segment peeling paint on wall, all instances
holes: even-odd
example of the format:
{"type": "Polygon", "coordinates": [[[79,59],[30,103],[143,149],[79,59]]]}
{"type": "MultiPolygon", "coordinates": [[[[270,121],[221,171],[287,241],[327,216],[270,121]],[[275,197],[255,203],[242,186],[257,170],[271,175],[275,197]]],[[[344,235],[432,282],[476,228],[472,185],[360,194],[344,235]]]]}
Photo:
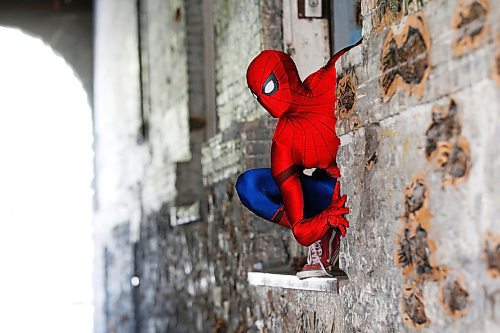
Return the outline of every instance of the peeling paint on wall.
{"type": "Polygon", "coordinates": [[[410,277],[418,281],[422,281],[428,278],[435,279],[439,276],[439,269],[432,264],[431,254],[435,249],[434,243],[429,239],[427,230],[426,230],[419,225],[417,225],[412,228],[404,228],[403,236],[399,241],[398,259],[397,264],[403,268],[403,276],[410,277]]]}
{"type": "Polygon", "coordinates": [[[411,183],[405,187],[404,193],[405,197],[405,201],[404,205],[405,209],[405,213],[404,218],[406,223],[416,222],[426,229],[430,228],[429,222],[431,217],[431,214],[428,208],[429,195],[427,183],[423,174],[418,173],[413,179],[411,183]]]}
{"type": "Polygon", "coordinates": [[[439,297],[440,302],[445,312],[454,319],[457,319],[465,315],[471,302],[470,297],[468,292],[464,286],[464,280],[460,277],[451,276],[445,280],[441,284],[440,292],[439,297]]]}
{"type": "Polygon", "coordinates": [[[449,267],[442,265],[437,265],[433,257],[436,250],[436,245],[429,235],[431,214],[428,209],[429,203],[429,190],[423,174],[416,174],[409,185],[407,185],[404,192],[405,196],[404,205],[405,211],[403,216],[404,224],[403,230],[397,238],[396,265],[401,268],[405,282],[403,290],[403,297],[400,303],[401,313],[404,324],[416,328],[427,327],[430,321],[425,312],[422,290],[424,283],[428,281],[440,282],[440,302],[446,313],[455,319],[464,316],[468,310],[470,302],[469,294],[461,277],[457,277],[449,267]]]}
{"type": "Polygon", "coordinates": [[[488,232],[484,241],[483,248],[483,256],[486,263],[488,272],[492,277],[496,278],[500,278],[500,234],[495,234],[491,232],[488,232]]]}
{"type": "Polygon", "coordinates": [[[465,180],[468,176],[470,172],[471,164],[470,149],[468,141],[465,137],[460,136],[456,138],[455,142],[456,143],[450,146],[449,143],[443,150],[447,159],[443,159],[442,163],[442,167],[444,175],[442,184],[443,186],[450,185],[457,185],[465,180]]]}
{"type": "Polygon", "coordinates": [[[338,121],[343,123],[351,131],[361,127],[361,121],[358,112],[356,111],[358,95],[357,94],[357,79],[354,72],[354,69],[347,69],[345,74],[340,75],[337,84],[336,90],[337,100],[335,110],[338,121]]]}
{"type": "Polygon", "coordinates": [[[461,125],[458,119],[458,107],[453,99],[446,105],[434,106],[432,110],[432,122],[426,133],[426,144],[425,148],[426,158],[436,166],[442,173],[442,185],[457,185],[466,179],[469,175],[472,163],[471,161],[470,146],[468,141],[465,137],[461,136],[461,125]]]}
{"type": "Polygon", "coordinates": [[[418,98],[422,97],[426,81],[429,75],[431,64],[429,53],[431,43],[428,30],[423,16],[419,14],[406,17],[399,25],[393,26],[385,38],[382,49],[381,60],[381,66],[382,74],[380,80],[380,85],[382,90],[384,102],[387,102],[394,94],[399,87],[418,98]]]}
{"type": "Polygon", "coordinates": [[[445,106],[434,106],[432,110],[432,123],[426,132],[426,146],[425,150],[427,159],[433,159],[433,154],[435,154],[437,150],[438,142],[449,141],[454,136],[458,135],[460,133],[461,129],[456,116],[457,110],[457,106],[454,100],[450,100],[449,104],[445,106]]]}
{"type": "Polygon", "coordinates": [[[453,51],[456,56],[459,56],[470,50],[476,49],[484,39],[488,29],[486,23],[489,10],[489,5],[488,0],[460,0],[454,14],[452,21],[452,27],[455,34],[455,38],[452,44],[453,51]]]}
{"type": "Polygon", "coordinates": [[[414,214],[420,210],[424,208],[424,203],[427,207],[428,193],[427,186],[424,179],[422,175],[417,175],[411,183],[406,187],[404,192],[405,196],[405,217],[408,218],[410,214],[414,214]]]}
{"type": "Polygon", "coordinates": [[[422,174],[417,174],[409,185],[405,189],[405,203],[404,201],[405,212],[403,218],[404,222],[404,226],[397,239],[397,244],[396,265],[403,269],[403,276],[417,282],[421,282],[425,280],[438,280],[443,273],[443,269],[437,266],[433,260],[432,255],[436,248],[434,241],[429,236],[431,212],[428,209],[428,202],[429,198],[428,187],[422,174]]]}
{"type": "Polygon", "coordinates": [[[430,321],[426,314],[422,291],[418,285],[411,283],[405,286],[403,290],[403,297],[400,303],[400,308],[402,315],[403,321],[406,325],[417,328],[421,328],[429,326],[430,321]]]}
{"type": "Polygon", "coordinates": [[[337,115],[339,119],[346,119],[352,116],[354,112],[357,98],[356,87],[357,86],[353,78],[348,74],[343,74],[339,79],[337,85],[337,89],[336,94],[338,98],[336,107],[337,115]]]}

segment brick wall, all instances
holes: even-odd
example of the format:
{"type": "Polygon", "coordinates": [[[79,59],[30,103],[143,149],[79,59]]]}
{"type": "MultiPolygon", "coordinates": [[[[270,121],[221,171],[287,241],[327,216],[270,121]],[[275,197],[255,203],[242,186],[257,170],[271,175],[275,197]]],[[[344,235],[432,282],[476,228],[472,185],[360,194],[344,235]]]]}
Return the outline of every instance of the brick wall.
{"type": "Polygon", "coordinates": [[[351,229],[342,246],[340,264],[349,276],[349,283],[341,288],[340,295],[314,295],[299,291],[281,291],[265,288],[257,289],[263,324],[259,327],[271,330],[353,332],[409,332],[417,330],[447,332],[492,332],[498,330],[498,279],[492,269],[494,237],[498,237],[499,225],[491,214],[497,211],[499,192],[485,184],[498,177],[497,158],[488,152],[496,149],[499,136],[498,109],[498,85],[495,81],[499,8],[496,3],[481,1],[363,1],[364,44],[344,57],[338,66],[339,80],[338,130],[342,143],[338,158],[343,175],[342,188],[349,196],[351,229]],[[282,318],[286,311],[287,321],[282,318]]]}
{"type": "Polygon", "coordinates": [[[340,264],[350,277],[337,294],[250,287],[245,280],[248,270],[284,269],[305,253],[285,231],[256,217],[241,206],[233,187],[236,177],[244,169],[268,166],[270,139],[276,122],[257,106],[245,85],[245,70],[250,60],[263,48],[282,48],[282,1],[213,1],[215,110],[211,110],[206,88],[207,72],[200,68],[211,64],[196,61],[196,54],[207,47],[199,32],[209,28],[200,1],[168,2],[146,0],[97,3],[96,81],[97,185],[98,208],[96,222],[97,332],[188,332],[225,331],[410,332],[427,327],[426,331],[462,332],[498,330],[499,279],[498,252],[500,193],[494,185],[500,170],[498,95],[498,41],[500,6],[490,0],[362,1],[364,44],[348,53],[338,64],[338,130],[342,143],[338,158],[343,173],[341,190],[349,195],[351,227],[342,245],[340,264]],[[172,226],[172,210],[199,201],[201,221],[172,226]],[[132,287],[130,279],[137,275],[141,284],[132,287]],[[217,129],[215,135],[206,135],[213,124],[217,129]]]}
{"type": "Polygon", "coordinates": [[[252,96],[248,94],[248,89],[240,83],[245,81],[245,71],[242,71],[252,59],[254,54],[258,53],[262,47],[262,27],[259,14],[259,1],[244,1],[238,2],[221,0],[214,2],[215,41],[216,55],[216,104],[219,130],[223,130],[229,127],[232,123],[255,119],[263,115],[263,111],[258,108],[252,100],[252,96]]]}

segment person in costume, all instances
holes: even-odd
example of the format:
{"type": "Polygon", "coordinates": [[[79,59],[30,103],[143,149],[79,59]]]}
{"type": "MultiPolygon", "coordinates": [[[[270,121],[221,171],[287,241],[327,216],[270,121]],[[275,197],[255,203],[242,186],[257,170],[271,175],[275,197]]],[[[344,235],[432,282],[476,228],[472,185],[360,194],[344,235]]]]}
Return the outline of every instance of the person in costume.
{"type": "Polygon", "coordinates": [[[319,276],[328,276],[338,261],[341,234],[344,237],[349,224],[344,215],[349,213],[349,208],[345,207],[346,196],[340,196],[340,171],[335,160],[340,141],[335,132],[336,118],[334,110],[336,99],[336,76],[335,63],[351,46],[335,54],[327,64],[301,81],[295,64],[289,55],[281,51],[263,50],[250,64],[247,71],[247,84],[254,98],[274,117],[279,119],[272,139],[271,154],[271,168],[264,168],[247,170],[238,177],[236,184],[236,190],[243,205],[262,218],[291,229],[296,240],[303,246],[309,246],[308,262],[297,275],[300,278],[319,276]],[[311,176],[304,175],[303,170],[315,168],[311,176]]]}

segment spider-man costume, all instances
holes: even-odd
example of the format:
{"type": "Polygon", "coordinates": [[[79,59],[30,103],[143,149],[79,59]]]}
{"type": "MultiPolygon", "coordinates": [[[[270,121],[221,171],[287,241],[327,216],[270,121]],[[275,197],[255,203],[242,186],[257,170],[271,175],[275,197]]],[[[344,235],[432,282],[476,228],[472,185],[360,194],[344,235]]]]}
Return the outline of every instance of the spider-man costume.
{"type": "Polygon", "coordinates": [[[271,169],[257,169],[249,170],[239,176],[235,187],[243,204],[259,216],[291,229],[295,237],[301,245],[308,246],[320,239],[335,226],[344,236],[349,223],[342,215],[349,213],[349,209],[344,207],[347,197],[339,195],[339,183],[340,171],[336,162],[336,155],[340,141],[335,132],[336,117],[334,113],[336,78],[335,62],[349,47],[337,53],[325,66],[301,81],[295,64],[289,55],[281,51],[267,50],[261,52],[250,64],[247,71],[247,84],[256,100],[274,117],[279,118],[272,141],[271,154],[271,169]],[[305,168],[317,168],[312,177],[302,174],[305,168]]]}

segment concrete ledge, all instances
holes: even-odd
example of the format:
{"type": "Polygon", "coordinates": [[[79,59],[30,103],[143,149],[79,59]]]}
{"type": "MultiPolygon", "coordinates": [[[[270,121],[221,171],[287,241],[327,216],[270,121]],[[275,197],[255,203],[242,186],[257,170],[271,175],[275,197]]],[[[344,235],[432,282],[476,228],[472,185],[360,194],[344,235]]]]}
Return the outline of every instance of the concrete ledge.
{"type": "Polygon", "coordinates": [[[310,278],[301,280],[294,275],[284,274],[276,274],[260,272],[249,272],[247,278],[250,285],[257,286],[275,287],[287,289],[293,289],[315,291],[338,293],[339,291],[339,280],[347,280],[346,277],[318,278],[310,278]]]}

